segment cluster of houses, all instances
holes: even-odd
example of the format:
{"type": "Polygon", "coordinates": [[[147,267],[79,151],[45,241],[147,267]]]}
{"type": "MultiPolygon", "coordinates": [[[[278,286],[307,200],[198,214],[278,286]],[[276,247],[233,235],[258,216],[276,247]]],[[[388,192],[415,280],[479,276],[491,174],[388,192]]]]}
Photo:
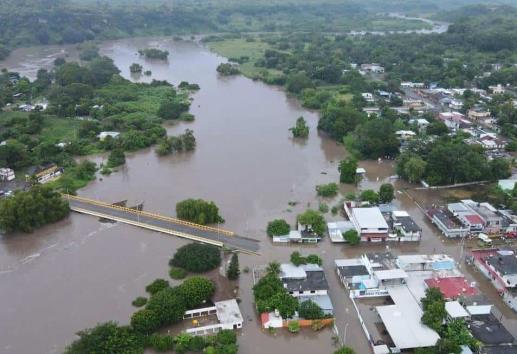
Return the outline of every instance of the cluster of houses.
{"type": "MultiPolygon", "coordinates": [[[[330,241],[334,243],[342,243],[346,242],[343,234],[350,230],[355,230],[360,238],[361,242],[378,242],[395,241],[399,242],[412,241],[420,241],[422,234],[422,230],[413,219],[406,211],[396,210],[391,204],[387,204],[376,206],[363,206],[356,202],[348,201],[344,205],[344,214],[346,220],[327,222],[327,230],[330,241]]],[[[285,235],[273,237],[273,242],[278,243],[316,243],[320,241],[324,235],[320,235],[299,223],[297,229],[291,231],[285,235]]]]}
{"type": "Polygon", "coordinates": [[[420,241],[422,234],[422,230],[406,211],[395,210],[392,205],[367,206],[362,206],[358,203],[350,201],[344,203],[345,216],[349,219],[343,221],[331,222],[327,224],[328,232],[331,242],[338,243],[346,242],[343,235],[348,230],[356,230],[362,242],[378,242],[395,241],[399,242],[412,241],[420,241]]]}
{"type": "Polygon", "coordinates": [[[517,256],[515,251],[495,248],[489,249],[472,250],[467,261],[472,264],[490,281],[500,294],[507,305],[515,311],[517,311],[517,256]]]}
{"type": "MultiPolygon", "coordinates": [[[[285,263],[280,265],[280,272],[279,277],[284,287],[292,297],[298,298],[299,303],[309,300],[317,304],[321,309],[325,317],[324,321],[331,322],[334,314],[334,308],[331,300],[328,294],[329,286],[323,268],[316,264],[305,264],[297,266],[291,263],[285,263]]],[[[260,316],[263,329],[287,327],[288,321],[298,321],[303,320],[296,311],[292,319],[283,319],[277,310],[263,313],[260,316]]]]}
{"type": "MultiPolygon", "coordinates": [[[[479,292],[474,282],[469,282],[458,269],[454,260],[446,255],[401,255],[397,257],[389,252],[382,253],[369,253],[355,259],[335,259],[335,270],[344,287],[348,290],[361,324],[374,353],[378,354],[411,351],[416,349],[434,346],[440,338],[439,334],[421,322],[423,312],[421,299],[425,297],[426,288],[438,288],[446,301],[447,321],[458,319],[465,320],[472,335],[488,350],[502,348],[517,351],[517,346],[513,345],[514,338],[493,313],[492,305],[479,292]]],[[[467,347],[463,353],[471,353],[467,347]]],[[[514,286],[517,279],[512,278],[514,286]]],[[[486,353],[494,351],[480,351],[486,353]]]]}
{"type": "Polygon", "coordinates": [[[517,229],[517,221],[512,213],[505,210],[498,210],[489,203],[485,202],[480,203],[470,200],[461,200],[460,202],[450,203],[445,207],[438,207],[430,208],[426,213],[432,222],[439,228],[443,235],[449,238],[460,238],[473,235],[479,235],[480,240],[490,243],[488,236],[498,236],[511,238],[515,236],[515,232],[517,229]]]}

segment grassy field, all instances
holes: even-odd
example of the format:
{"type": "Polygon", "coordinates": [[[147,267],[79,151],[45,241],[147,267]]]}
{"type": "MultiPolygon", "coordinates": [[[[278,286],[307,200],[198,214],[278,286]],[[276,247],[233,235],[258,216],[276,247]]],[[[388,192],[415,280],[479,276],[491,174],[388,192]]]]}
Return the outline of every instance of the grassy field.
{"type": "Polygon", "coordinates": [[[239,58],[243,56],[249,57],[249,61],[240,65],[240,69],[243,75],[252,78],[256,78],[260,76],[276,75],[281,74],[277,71],[253,66],[257,60],[262,58],[265,52],[270,46],[266,43],[259,40],[249,41],[243,38],[237,39],[227,39],[220,41],[207,42],[207,45],[210,49],[220,55],[229,59],[234,58],[239,58]]]}
{"type": "Polygon", "coordinates": [[[41,137],[43,141],[48,142],[66,142],[70,141],[75,140],[76,136],[77,129],[79,128],[81,121],[73,118],[60,118],[51,116],[47,116],[44,121],[44,125],[41,133],[41,137]]]}

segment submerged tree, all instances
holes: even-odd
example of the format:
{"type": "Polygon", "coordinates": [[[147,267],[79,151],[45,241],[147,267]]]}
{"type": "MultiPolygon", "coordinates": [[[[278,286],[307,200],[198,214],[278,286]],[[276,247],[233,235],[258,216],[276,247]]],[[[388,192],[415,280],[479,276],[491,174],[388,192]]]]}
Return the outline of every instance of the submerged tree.
{"type": "Polygon", "coordinates": [[[228,279],[232,280],[236,280],[239,276],[240,272],[239,267],[238,253],[233,253],[229,266],[227,270],[227,275],[228,279]]]}
{"type": "Polygon", "coordinates": [[[303,117],[299,117],[296,122],[296,126],[289,129],[292,133],[294,138],[307,138],[309,134],[309,128],[306,123],[305,119],[303,117]]]}

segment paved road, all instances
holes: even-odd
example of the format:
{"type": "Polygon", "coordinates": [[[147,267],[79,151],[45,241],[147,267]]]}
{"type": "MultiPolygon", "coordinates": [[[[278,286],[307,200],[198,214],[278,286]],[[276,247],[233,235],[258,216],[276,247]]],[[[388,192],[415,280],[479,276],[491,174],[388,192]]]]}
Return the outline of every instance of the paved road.
{"type": "Polygon", "coordinates": [[[236,249],[253,253],[257,253],[259,249],[259,242],[256,240],[236,235],[230,235],[226,232],[219,232],[215,229],[211,228],[199,228],[185,224],[178,223],[171,220],[163,219],[149,215],[145,213],[141,213],[133,212],[100,203],[92,203],[85,200],[69,199],[69,203],[72,210],[79,212],[83,209],[87,211],[105,215],[108,220],[111,217],[117,218],[130,221],[148,225],[154,227],[177,231],[186,234],[218,242],[222,242],[225,246],[236,249]]]}

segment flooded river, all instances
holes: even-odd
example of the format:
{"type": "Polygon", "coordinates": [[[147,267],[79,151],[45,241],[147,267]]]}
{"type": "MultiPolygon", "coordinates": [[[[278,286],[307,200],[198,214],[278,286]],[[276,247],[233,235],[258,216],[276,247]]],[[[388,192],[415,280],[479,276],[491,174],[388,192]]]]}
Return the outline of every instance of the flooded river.
{"type": "MultiPolygon", "coordinates": [[[[327,239],[317,246],[278,246],[271,243],[265,234],[266,223],[281,216],[293,224],[297,213],[308,207],[319,208],[314,185],[338,181],[337,163],[347,155],[343,148],[316,131],[318,115],[305,109],[279,89],[241,77],[219,77],[216,72],[217,65],[225,60],[195,42],[173,42],[169,39],[130,39],[102,43],[101,51],[112,58],[125,77],[135,80],[167,80],[176,84],[183,80],[200,84],[201,90],[194,95],[191,111],[196,117],[195,122],[166,125],[169,134],[177,134],[188,128],[193,129],[198,143],[193,153],[158,158],[153,148],[128,155],[126,166],[118,172],[93,182],[78,194],[109,202],[128,200],[129,205],[144,201],[146,210],[173,215],[176,202],[189,197],[215,200],[226,220],[225,228],[262,241],[260,256],[240,255],[241,267],[265,264],[272,260],[287,261],[294,250],[319,254],[323,257],[337,318],[336,324],[343,336],[346,328],[346,343],[361,353],[370,352],[354,310],[333,270],[333,259],[357,255],[365,251],[384,251],[385,245],[348,248],[331,244],[327,239]],[[151,46],[166,49],[171,53],[168,62],[145,61],[136,54],[137,50],[151,46]],[[308,141],[294,141],[288,130],[299,116],[304,116],[311,129],[308,141]],[[135,61],[154,74],[150,77],[130,77],[129,67],[135,61]],[[289,207],[289,201],[298,203],[289,207]]],[[[73,339],[76,331],[111,319],[125,324],[134,310],[130,301],[143,294],[145,285],[158,277],[168,278],[167,262],[177,248],[187,242],[176,238],[120,224],[102,224],[92,217],[72,214],[68,219],[28,235],[14,235],[0,238],[0,353],[20,353],[27,354],[58,353],[73,339]]],[[[261,330],[254,310],[251,291],[252,279],[251,274],[241,274],[240,285],[241,308],[246,321],[239,339],[240,353],[330,353],[335,350],[332,331],[270,334],[261,330]]],[[[423,241],[414,245],[390,245],[395,253],[445,252],[459,259],[462,251],[456,242],[443,242],[411,199],[399,193],[396,203],[410,212],[424,229],[423,241]]],[[[74,47],[49,47],[17,50],[1,66],[33,78],[38,67],[51,65],[53,58],[64,51],[75,57],[74,47]]],[[[377,188],[394,174],[392,162],[370,162],[360,163],[368,172],[359,189],[377,188]]],[[[517,318],[498,301],[497,305],[504,313],[506,322],[517,335],[517,318]]],[[[484,290],[497,300],[495,290],[485,285],[484,290]]],[[[339,203],[337,199],[324,201],[331,206],[339,203]]],[[[341,192],[353,191],[354,187],[346,186],[341,192]]],[[[96,156],[94,160],[101,163],[103,156],[96,156]]],[[[327,219],[337,218],[327,214],[327,219]]]]}

